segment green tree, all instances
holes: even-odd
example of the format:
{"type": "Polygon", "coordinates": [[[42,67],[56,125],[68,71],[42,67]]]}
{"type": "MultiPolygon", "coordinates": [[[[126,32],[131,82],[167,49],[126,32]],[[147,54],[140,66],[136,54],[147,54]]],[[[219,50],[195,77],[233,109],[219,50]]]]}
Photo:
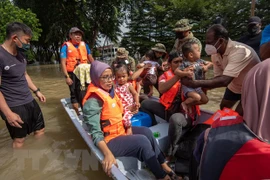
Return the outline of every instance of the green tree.
{"type": "Polygon", "coordinates": [[[91,0],[57,0],[59,1],[51,0],[13,0],[17,6],[25,9],[29,8],[36,13],[40,21],[43,31],[40,40],[35,44],[37,48],[37,56],[40,61],[46,61],[50,60],[53,54],[59,58],[59,48],[63,42],[68,39],[68,32],[71,27],[76,26],[83,30],[85,34],[84,39],[90,46],[90,48],[94,48],[97,43],[98,37],[102,35],[107,37],[113,41],[116,41],[120,31],[119,27],[122,22],[123,13],[121,13],[123,8],[124,0],[113,0],[109,1],[91,0]]]}
{"type": "Polygon", "coordinates": [[[173,35],[172,30],[169,19],[169,11],[172,4],[168,1],[156,0],[142,0],[138,1],[130,1],[128,8],[129,14],[127,23],[130,30],[129,32],[125,33],[120,45],[125,47],[133,54],[138,51],[140,54],[144,54],[148,50],[156,43],[160,42],[164,44],[168,49],[170,45],[173,41],[173,35]]]}
{"type": "Polygon", "coordinates": [[[256,5],[255,14],[255,15],[259,16],[262,20],[263,27],[264,26],[269,25],[270,23],[270,5],[269,0],[258,0],[256,5]]]}
{"type": "Polygon", "coordinates": [[[14,3],[18,6],[24,9],[30,8],[36,14],[40,21],[42,30],[43,30],[39,41],[34,43],[36,48],[35,55],[37,60],[42,63],[51,62],[52,57],[56,57],[59,61],[59,48],[63,42],[67,39],[68,32],[71,27],[76,26],[81,27],[80,18],[79,20],[78,15],[76,9],[78,9],[78,4],[76,0],[71,0],[67,1],[63,0],[58,1],[50,0],[42,1],[44,0],[14,0],[14,3]]]}
{"type": "Polygon", "coordinates": [[[123,0],[112,0],[108,1],[92,0],[82,0],[80,1],[78,0],[79,8],[78,10],[80,10],[79,16],[82,23],[82,27],[86,32],[90,47],[94,47],[100,34],[102,34],[108,38],[112,41],[117,41],[117,38],[120,34],[120,26],[123,22],[123,18],[124,14],[122,10],[123,10],[124,6],[123,5],[125,1],[123,0]]]}
{"type": "Polygon", "coordinates": [[[0,12],[1,16],[0,21],[0,42],[4,42],[6,32],[5,34],[6,25],[10,23],[11,22],[16,22],[14,21],[21,22],[22,22],[29,26],[32,30],[33,32],[33,36],[32,40],[36,42],[39,38],[41,34],[42,30],[40,29],[40,25],[39,21],[34,13],[27,9],[26,10],[18,8],[18,7],[13,5],[9,0],[3,0],[1,1],[0,2],[0,12]]]}
{"type": "MultiPolygon", "coordinates": [[[[205,35],[206,31],[212,24],[219,23],[223,24],[228,30],[232,39],[236,40],[246,32],[246,23],[251,13],[251,0],[170,0],[166,1],[160,0],[131,0],[129,3],[129,15],[128,28],[131,30],[125,34],[120,45],[126,47],[132,52],[138,51],[142,54],[155,43],[158,41],[166,45],[168,53],[171,49],[175,38],[172,30],[177,20],[184,18],[188,18],[193,24],[192,32],[197,38],[201,40],[202,44],[205,44],[205,35]]],[[[270,23],[270,15],[269,13],[270,5],[268,0],[257,0],[255,14],[263,19],[263,25],[266,25],[270,23]]]]}

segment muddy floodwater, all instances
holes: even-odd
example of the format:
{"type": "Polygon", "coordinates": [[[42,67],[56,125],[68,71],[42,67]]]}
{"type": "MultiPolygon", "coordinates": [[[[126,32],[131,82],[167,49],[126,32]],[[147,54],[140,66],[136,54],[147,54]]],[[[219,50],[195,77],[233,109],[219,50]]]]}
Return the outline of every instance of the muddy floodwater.
{"type": "MultiPolygon", "coordinates": [[[[111,179],[106,176],[101,167],[83,140],[66,113],[60,102],[61,98],[69,97],[69,92],[62,73],[58,65],[45,65],[41,66],[31,66],[27,67],[27,71],[35,84],[47,98],[47,103],[39,103],[44,115],[46,126],[46,132],[44,136],[37,139],[32,135],[27,136],[25,144],[23,148],[19,150],[13,150],[11,147],[12,141],[6,128],[3,120],[0,120],[0,180],[41,180],[45,179],[52,180],[60,180],[58,179],[73,180],[100,179],[111,179]]],[[[219,104],[224,92],[224,88],[219,88],[209,91],[208,92],[209,102],[207,105],[203,105],[202,108],[214,111],[219,108],[219,104]]]]}

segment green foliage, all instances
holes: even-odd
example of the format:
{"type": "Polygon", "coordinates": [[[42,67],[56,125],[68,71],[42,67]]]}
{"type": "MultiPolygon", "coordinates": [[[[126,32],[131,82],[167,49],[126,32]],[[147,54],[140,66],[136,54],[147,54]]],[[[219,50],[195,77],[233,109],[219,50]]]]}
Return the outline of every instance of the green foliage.
{"type": "Polygon", "coordinates": [[[255,14],[261,18],[262,18],[262,25],[265,26],[269,24],[270,24],[270,5],[269,0],[258,0],[257,3],[256,7],[257,7],[255,11],[255,14]]]}
{"type": "Polygon", "coordinates": [[[172,46],[173,40],[173,34],[171,30],[171,27],[168,14],[168,10],[172,4],[168,1],[158,0],[145,0],[140,1],[131,1],[129,5],[129,17],[130,21],[128,23],[128,28],[131,30],[125,34],[120,45],[125,47],[133,54],[138,51],[140,54],[144,54],[152,46],[156,43],[161,42],[168,48],[168,47],[172,46]]]}
{"type": "MultiPolygon", "coordinates": [[[[194,25],[192,29],[193,34],[204,44],[206,31],[213,23],[221,23],[228,29],[231,39],[236,40],[246,33],[246,23],[248,18],[251,14],[251,0],[166,0],[168,1],[160,0],[131,0],[129,3],[129,17],[128,26],[130,31],[125,34],[120,45],[129,49],[130,52],[134,54],[137,51],[143,54],[156,43],[159,42],[163,43],[167,47],[167,51],[170,52],[174,42],[174,33],[172,30],[177,20],[184,18],[188,18],[194,25]]],[[[264,25],[270,24],[270,5],[269,0],[257,0],[255,15],[261,17],[264,25]]]]}
{"type": "Polygon", "coordinates": [[[93,57],[100,57],[101,55],[100,51],[96,49],[93,49],[92,53],[93,57]]]}
{"type": "Polygon", "coordinates": [[[82,1],[78,1],[79,7],[79,17],[82,23],[83,23],[82,26],[85,31],[87,35],[86,37],[89,41],[90,47],[94,47],[96,43],[96,41],[99,36],[99,34],[103,34],[104,35],[112,41],[117,41],[117,38],[120,34],[120,26],[122,22],[122,18],[124,15],[121,10],[123,9],[122,3],[123,5],[124,1],[125,0],[112,0],[108,1],[92,0],[86,0],[82,1]]]}
{"type": "Polygon", "coordinates": [[[123,5],[124,0],[112,0],[108,1],[92,0],[45,0],[13,0],[16,5],[25,9],[30,8],[35,13],[40,20],[41,26],[43,30],[40,40],[35,45],[37,48],[36,55],[38,61],[49,61],[53,54],[59,59],[59,49],[64,41],[68,40],[68,33],[71,27],[77,26],[84,31],[84,41],[89,44],[90,48],[94,48],[97,43],[98,37],[102,34],[115,42],[120,33],[120,26],[124,13],[122,13],[123,5]]]}
{"type": "Polygon", "coordinates": [[[6,25],[10,23],[11,22],[16,22],[14,21],[21,22],[22,22],[29,26],[32,30],[33,31],[33,35],[32,39],[33,41],[37,41],[39,38],[42,31],[40,28],[40,26],[39,21],[34,13],[29,10],[31,9],[26,9],[26,10],[18,8],[18,7],[13,5],[9,0],[3,0],[1,1],[0,2],[0,12],[1,16],[0,21],[0,42],[3,42],[5,38],[5,35],[6,25]]]}
{"type": "MultiPolygon", "coordinates": [[[[1,15],[0,24],[0,40],[3,40],[4,28],[7,22],[17,19],[24,22],[32,28],[35,34],[34,39],[39,41],[32,44],[35,46],[35,56],[38,61],[50,61],[52,56],[59,57],[59,48],[63,42],[68,39],[68,32],[71,27],[76,26],[80,28],[85,32],[84,39],[92,49],[99,43],[98,38],[102,36],[114,42],[121,33],[120,26],[125,21],[130,31],[124,34],[122,39],[121,46],[126,47],[132,56],[137,52],[143,54],[148,50],[156,43],[163,43],[167,48],[168,53],[172,48],[175,38],[174,32],[172,30],[177,20],[184,18],[188,18],[194,25],[192,31],[196,37],[200,39],[204,45],[205,33],[209,26],[221,19],[224,26],[229,30],[231,39],[236,40],[246,32],[246,22],[250,14],[251,0],[112,0],[108,1],[94,0],[16,0],[11,0],[18,8],[14,6],[7,0],[0,1],[0,11],[1,15]],[[41,25],[42,33],[39,28],[37,20],[31,11],[35,13],[41,25]],[[42,34],[38,40],[40,32],[42,34]]],[[[270,24],[270,16],[269,12],[270,6],[269,0],[257,0],[256,9],[255,14],[262,18],[263,25],[270,24]]]]}
{"type": "Polygon", "coordinates": [[[35,62],[35,54],[32,50],[28,50],[25,54],[27,58],[28,63],[30,63],[30,64],[35,62]]]}

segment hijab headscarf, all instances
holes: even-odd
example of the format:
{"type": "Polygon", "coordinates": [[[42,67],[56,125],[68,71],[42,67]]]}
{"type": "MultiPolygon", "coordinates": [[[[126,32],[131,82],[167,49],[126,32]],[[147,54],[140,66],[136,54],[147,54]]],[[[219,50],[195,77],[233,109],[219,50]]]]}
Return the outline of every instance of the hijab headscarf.
{"type": "MultiPolygon", "coordinates": [[[[102,89],[102,87],[100,85],[100,77],[103,72],[107,69],[111,69],[111,68],[108,64],[95,60],[95,61],[91,63],[90,74],[91,79],[91,83],[97,87],[102,89]]],[[[114,89],[112,88],[109,92],[111,97],[113,98],[114,96],[114,89]]]]}
{"type": "Polygon", "coordinates": [[[253,67],[248,73],[245,78],[243,82],[242,91],[242,104],[244,116],[243,117],[246,123],[251,130],[259,137],[266,141],[270,142],[270,84],[270,58],[253,67]]]}

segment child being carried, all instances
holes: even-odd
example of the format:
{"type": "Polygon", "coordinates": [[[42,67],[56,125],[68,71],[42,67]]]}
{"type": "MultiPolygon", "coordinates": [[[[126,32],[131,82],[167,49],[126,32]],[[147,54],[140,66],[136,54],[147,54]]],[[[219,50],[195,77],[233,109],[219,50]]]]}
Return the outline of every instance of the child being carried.
{"type": "Polygon", "coordinates": [[[148,69],[146,73],[142,78],[142,83],[150,88],[150,92],[149,92],[148,96],[152,96],[153,94],[153,87],[157,82],[157,68],[161,68],[158,62],[157,61],[153,61],[154,57],[155,56],[153,51],[149,50],[145,55],[145,61],[144,61],[137,66],[140,68],[141,68],[147,65],[148,67],[148,69]]]}
{"type": "MultiPolygon", "coordinates": [[[[194,41],[189,41],[182,46],[182,51],[185,58],[185,59],[181,65],[180,64],[180,69],[182,70],[186,70],[193,71],[194,73],[193,79],[197,80],[201,80],[205,79],[205,72],[207,72],[209,68],[214,65],[212,63],[201,59],[201,51],[199,45],[194,41]]],[[[197,88],[193,88],[182,85],[182,92],[184,93],[185,101],[181,103],[183,108],[187,113],[191,113],[192,109],[190,108],[194,105],[198,105],[205,104],[208,102],[208,98],[204,92],[202,91],[201,87],[197,88]]]]}

